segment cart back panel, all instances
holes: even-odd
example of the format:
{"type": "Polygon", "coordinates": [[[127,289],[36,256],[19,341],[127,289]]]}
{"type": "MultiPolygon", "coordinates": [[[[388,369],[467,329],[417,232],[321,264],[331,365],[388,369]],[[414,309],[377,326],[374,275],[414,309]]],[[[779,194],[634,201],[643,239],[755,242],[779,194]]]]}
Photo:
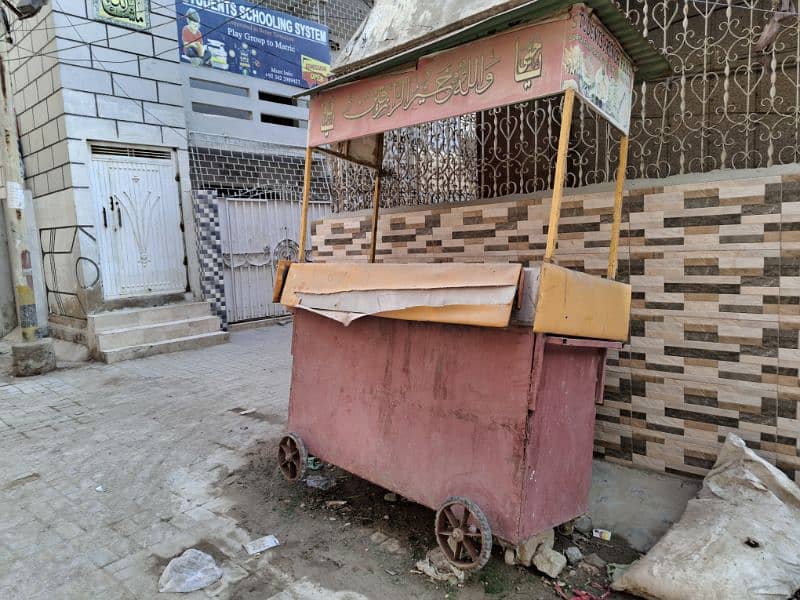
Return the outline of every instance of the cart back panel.
{"type": "Polygon", "coordinates": [[[543,353],[534,360],[532,395],[532,407],[526,453],[524,501],[520,521],[519,538],[524,539],[565,522],[586,512],[591,482],[595,411],[595,401],[602,397],[603,377],[607,349],[604,342],[537,335],[536,339],[537,349],[543,353]]]}
{"type": "Polygon", "coordinates": [[[301,435],[310,453],[370,481],[434,509],[450,496],[466,496],[478,504],[488,517],[495,535],[510,540],[516,537],[522,500],[522,473],[534,334],[527,328],[495,329],[364,317],[347,326],[306,311],[296,311],[294,325],[294,355],[288,429],[301,435]]]}

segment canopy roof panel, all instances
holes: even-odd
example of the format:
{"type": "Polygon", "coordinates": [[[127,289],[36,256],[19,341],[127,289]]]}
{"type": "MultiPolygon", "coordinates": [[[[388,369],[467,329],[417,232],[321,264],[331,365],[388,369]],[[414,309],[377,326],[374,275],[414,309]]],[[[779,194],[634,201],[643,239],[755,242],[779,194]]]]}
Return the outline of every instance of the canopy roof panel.
{"type": "Polygon", "coordinates": [[[451,48],[523,23],[540,20],[565,11],[575,4],[584,4],[590,8],[612,35],[616,37],[636,67],[636,82],[666,75],[670,67],[665,57],[635,29],[616,2],[612,0],[474,0],[376,0],[374,7],[363,24],[339,56],[334,66],[335,77],[327,84],[309,91],[313,92],[354,81],[410,63],[426,55],[451,48]]]}

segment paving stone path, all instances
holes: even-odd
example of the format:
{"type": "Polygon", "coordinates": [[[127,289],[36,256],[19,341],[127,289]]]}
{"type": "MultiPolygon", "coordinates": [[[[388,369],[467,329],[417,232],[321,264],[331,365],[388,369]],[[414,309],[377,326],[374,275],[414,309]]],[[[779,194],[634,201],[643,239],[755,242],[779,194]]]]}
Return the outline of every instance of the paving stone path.
{"type": "Polygon", "coordinates": [[[212,536],[226,556],[223,579],[210,588],[183,597],[226,597],[231,586],[252,572],[264,573],[266,557],[249,558],[240,545],[256,537],[224,514],[230,504],[213,485],[242,462],[245,448],[262,438],[279,434],[285,414],[290,374],[290,327],[277,326],[233,334],[232,343],[201,350],[158,356],[111,365],[93,364],[27,379],[0,378],[0,599],[88,598],[119,599],[157,597],[157,580],[167,558],[212,536]],[[242,418],[233,407],[279,416],[271,422],[242,418]]]}

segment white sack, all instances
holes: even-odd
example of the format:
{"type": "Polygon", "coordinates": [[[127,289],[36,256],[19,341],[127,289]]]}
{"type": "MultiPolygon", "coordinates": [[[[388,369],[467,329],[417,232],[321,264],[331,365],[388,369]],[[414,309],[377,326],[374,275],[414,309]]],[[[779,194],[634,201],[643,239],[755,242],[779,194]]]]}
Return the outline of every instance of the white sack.
{"type": "Polygon", "coordinates": [[[702,599],[706,600],[787,599],[800,587],[800,488],[778,469],[759,457],[737,436],[729,433],[715,466],[708,474],[696,499],[690,500],[682,517],[653,548],[614,583],[612,588],[649,599],[666,600],[702,599]]]}

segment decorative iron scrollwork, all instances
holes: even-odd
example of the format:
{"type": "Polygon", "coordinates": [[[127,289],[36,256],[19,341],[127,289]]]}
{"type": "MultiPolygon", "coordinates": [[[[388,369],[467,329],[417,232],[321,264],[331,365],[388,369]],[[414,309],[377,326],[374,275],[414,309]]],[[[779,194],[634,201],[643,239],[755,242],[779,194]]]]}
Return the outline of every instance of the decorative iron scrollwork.
{"type": "MultiPolygon", "coordinates": [[[[766,25],[774,21],[772,0],[622,0],[618,3],[634,25],[667,56],[674,70],[668,77],[635,87],[627,178],[658,178],[723,169],[761,168],[800,161],[800,19],[781,18],[779,31],[770,35],[770,44],[763,52],[758,45],[766,25]]],[[[561,102],[550,97],[390,132],[385,136],[384,181],[381,205],[388,206],[457,202],[551,189],[561,102]]],[[[572,128],[567,185],[573,187],[612,181],[618,158],[619,134],[583,105],[576,112],[572,128]]],[[[330,159],[334,211],[351,211],[370,207],[373,177],[369,170],[330,159]]],[[[526,68],[535,66],[535,53],[521,50],[526,68]]]]}

